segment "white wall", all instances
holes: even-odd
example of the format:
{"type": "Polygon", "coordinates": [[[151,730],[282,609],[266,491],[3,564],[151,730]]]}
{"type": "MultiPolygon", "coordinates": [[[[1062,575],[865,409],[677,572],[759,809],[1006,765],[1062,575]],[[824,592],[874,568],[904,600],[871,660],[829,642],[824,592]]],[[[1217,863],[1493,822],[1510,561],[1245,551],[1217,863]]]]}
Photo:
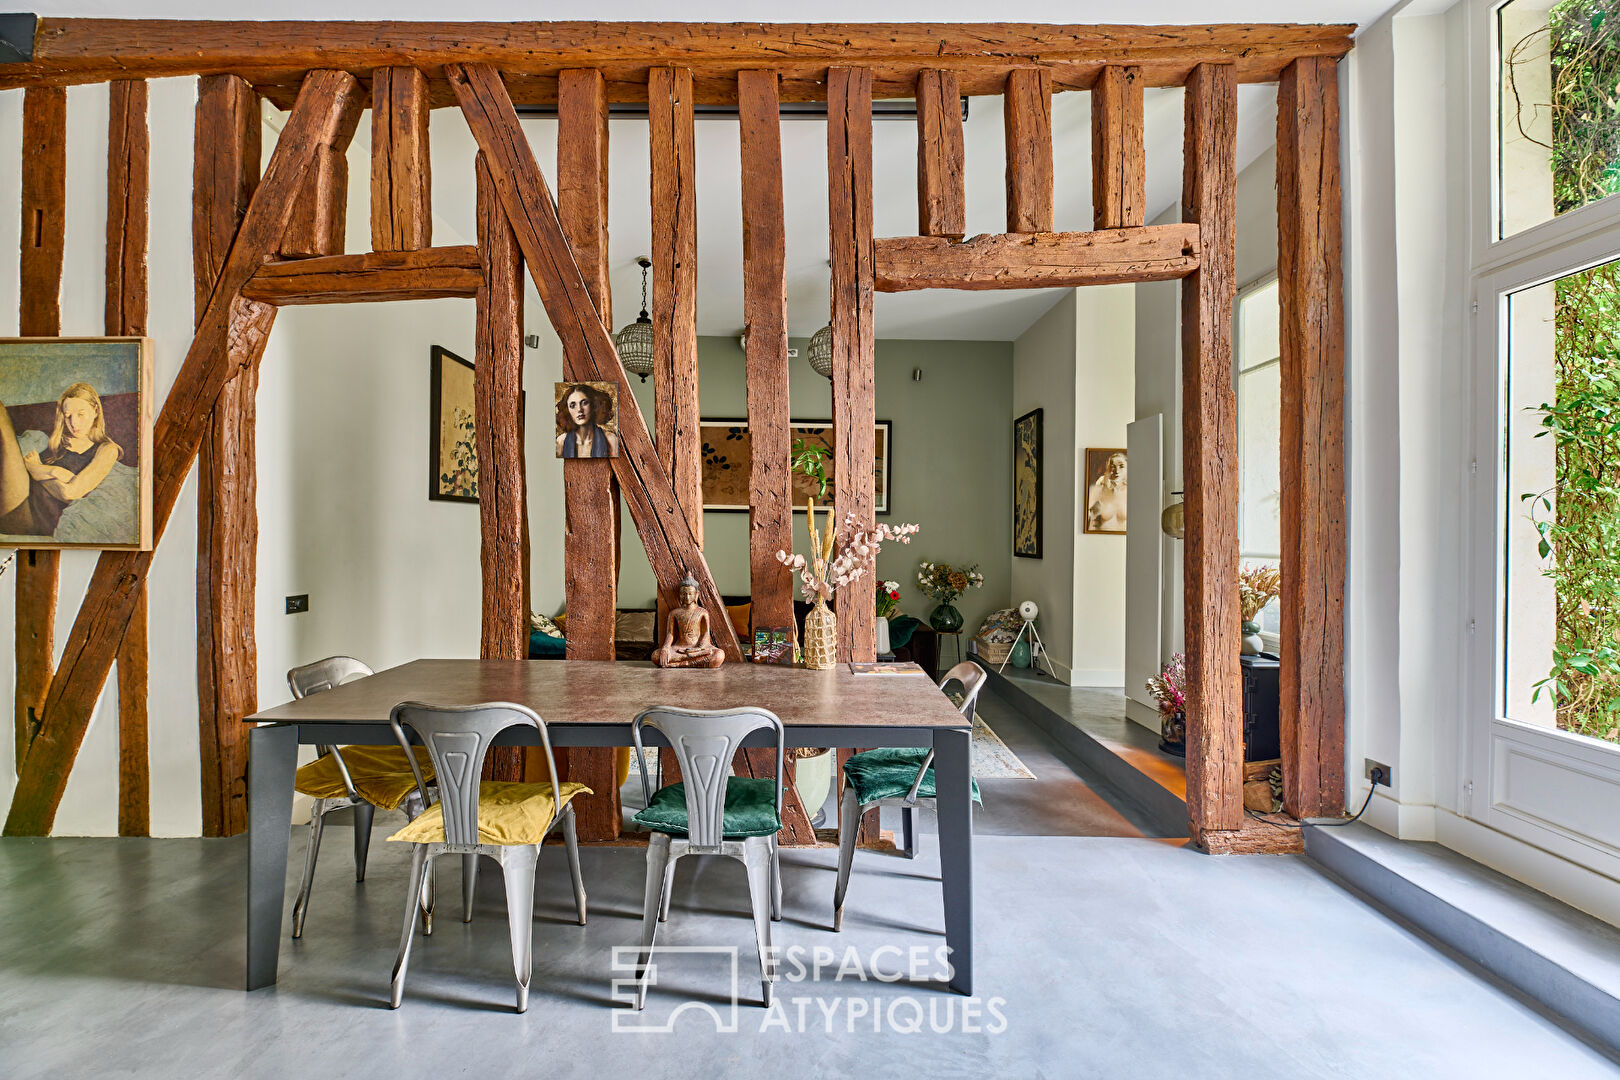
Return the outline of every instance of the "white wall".
{"type": "Polygon", "coordinates": [[[1082,530],[1085,494],[1084,455],[1086,448],[1122,448],[1131,414],[1134,379],[1134,287],[1110,286],[1072,290],[1014,343],[1013,417],[1038,407],[1043,409],[1043,558],[1012,558],[1012,601],[1034,599],[1041,607],[1040,631],[1058,675],[1073,685],[1118,686],[1124,681],[1125,539],[1122,535],[1087,534],[1082,530]]]}

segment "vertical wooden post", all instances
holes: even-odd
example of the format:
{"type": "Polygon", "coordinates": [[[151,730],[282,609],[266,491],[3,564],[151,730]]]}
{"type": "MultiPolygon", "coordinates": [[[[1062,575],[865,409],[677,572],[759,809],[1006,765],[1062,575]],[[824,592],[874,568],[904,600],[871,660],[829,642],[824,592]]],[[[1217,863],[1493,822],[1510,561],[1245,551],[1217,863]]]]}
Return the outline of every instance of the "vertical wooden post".
{"type": "MultiPolygon", "coordinates": [[[[852,516],[858,528],[875,525],[874,457],[875,445],[873,266],[871,70],[834,67],[828,71],[828,175],[830,237],[835,516],[838,529],[852,516]]],[[[875,657],[875,592],[869,588],[844,591],[837,598],[839,640],[838,657],[840,661],[872,661],[875,657]]]]}
{"type": "Polygon", "coordinates": [[[1091,101],[1093,200],[1094,228],[1098,230],[1144,225],[1145,217],[1145,183],[1144,100],[1139,67],[1124,65],[1108,65],[1103,68],[1093,89],[1091,101]]]}
{"type": "Polygon", "coordinates": [[[1054,217],[1053,190],[1053,154],[1051,120],[1051,72],[1044,68],[1018,68],[1008,74],[1004,91],[1004,128],[1006,151],[1007,229],[1009,233],[1052,232],[1054,217]]]}
{"type": "Polygon", "coordinates": [[[1282,590],[1281,741],[1284,809],[1296,817],[1338,815],[1344,809],[1344,593],[1346,574],[1343,275],[1337,65],[1331,58],[1300,58],[1284,69],[1279,85],[1277,185],[1278,192],[1281,377],[1281,476],[1282,590]]]}
{"type": "Polygon", "coordinates": [[[1187,715],[1187,802],[1192,839],[1202,843],[1207,832],[1240,829],[1243,823],[1240,628],[1237,590],[1239,487],[1235,398],[1232,365],[1232,323],[1235,292],[1236,172],[1236,78],[1231,65],[1202,64],[1194,68],[1186,85],[1183,211],[1185,220],[1200,226],[1201,266],[1182,285],[1183,445],[1186,533],[1184,542],[1185,630],[1189,689],[1187,715]]]}
{"type": "MultiPolygon", "coordinates": [[[[595,68],[560,71],[558,83],[557,205],[560,223],[603,325],[612,332],[612,309],[608,254],[608,106],[603,77],[595,68]]],[[[566,600],[568,613],[567,656],[571,659],[614,660],[620,495],[611,460],[576,459],[563,462],[566,523],[564,557],[566,600]]],[[[573,748],[559,753],[559,768],[566,769],[567,778],[588,784],[595,793],[575,800],[579,837],[591,841],[608,841],[618,837],[623,821],[615,772],[616,751],[605,748],[573,748]]],[[[565,380],[591,380],[590,358],[565,347],[563,360],[565,380]]]]}
{"type": "Polygon", "coordinates": [[[655,441],[658,454],[674,482],[675,491],[698,544],[703,542],[696,316],[697,247],[696,242],[696,191],[692,71],[685,68],[653,67],[649,72],[649,122],[651,135],[652,277],[655,368],[655,441]]]}
{"type": "MultiPolygon", "coordinates": [[[[488,659],[520,660],[526,658],[529,619],[523,604],[523,528],[526,509],[522,396],[522,260],[516,240],[501,204],[482,151],[476,157],[476,205],[479,250],[485,279],[477,293],[474,376],[475,438],[479,462],[479,497],[481,536],[482,603],[481,657],[488,659]]],[[[523,752],[520,747],[494,748],[486,758],[486,777],[497,780],[523,780],[523,752]]]]}
{"type": "MultiPolygon", "coordinates": [[[[65,235],[66,90],[60,87],[33,87],[24,91],[22,162],[19,329],[22,336],[59,336],[61,331],[60,301],[65,235]]],[[[59,577],[59,553],[24,549],[19,551],[15,571],[15,712],[16,764],[18,773],[40,723],[53,673],[54,627],[59,577]]]]}
{"type": "MultiPolygon", "coordinates": [[[[107,218],[105,292],[105,332],[110,336],[141,336],[146,334],[148,306],[147,250],[148,246],[149,138],[147,123],[147,84],[143,81],[120,80],[109,83],[107,218]]],[[[117,655],[119,722],[119,836],[145,836],[150,834],[150,778],[147,699],[148,691],[147,614],[145,582],[138,584],[135,608],[117,655]]]]}
{"type": "Polygon", "coordinates": [[[955,72],[929,70],[918,75],[917,87],[919,235],[961,238],[965,233],[964,135],[958,79],[955,72]]]}
{"type": "Polygon", "coordinates": [[[431,169],[429,137],[429,102],[427,78],[417,69],[405,67],[376,68],[372,77],[371,214],[372,250],[377,251],[402,251],[417,250],[431,246],[431,169]]]}
{"type": "MultiPolygon", "coordinates": [[[[256,710],[256,646],[254,636],[257,524],[254,413],[258,374],[256,359],[225,384],[213,408],[198,452],[197,651],[203,835],[228,837],[246,829],[247,734],[241,719],[256,710]]],[[[258,101],[249,83],[233,75],[213,75],[199,79],[195,124],[193,245],[194,251],[194,310],[199,326],[259,178],[261,125],[258,101]]]]}

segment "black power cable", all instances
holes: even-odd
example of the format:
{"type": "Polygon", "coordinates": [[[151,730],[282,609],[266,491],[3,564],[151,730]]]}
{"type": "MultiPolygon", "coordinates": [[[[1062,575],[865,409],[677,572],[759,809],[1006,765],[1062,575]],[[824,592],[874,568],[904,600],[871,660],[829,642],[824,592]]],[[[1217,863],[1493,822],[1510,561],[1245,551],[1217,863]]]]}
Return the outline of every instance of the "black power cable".
{"type": "MultiPolygon", "coordinates": [[[[1340,821],[1313,823],[1318,827],[1342,827],[1354,823],[1361,818],[1369,806],[1377,786],[1382,782],[1384,775],[1382,768],[1374,768],[1369,777],[1371,784],[1366,798],[1362,806],[1352,818],[1340,821]]],[[[1302,829],[1307,826],[1303,823],[1284,822],[1277,821],[1251,810],[1246,810],[1246,814],[1256,820],[1276,827],[1294,829],[1302,829]]]]}

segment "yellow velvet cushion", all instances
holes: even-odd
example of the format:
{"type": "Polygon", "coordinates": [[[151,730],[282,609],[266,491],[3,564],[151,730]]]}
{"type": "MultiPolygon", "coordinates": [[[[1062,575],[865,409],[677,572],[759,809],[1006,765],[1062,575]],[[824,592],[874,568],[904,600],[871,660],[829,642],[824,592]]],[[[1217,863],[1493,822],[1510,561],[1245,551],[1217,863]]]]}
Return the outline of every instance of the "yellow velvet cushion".
{"type": "Polygon", "coordinates": [[[742,604],[726,606],[727,615],[740,641],[751,641],[750,625],[751,621],[751,601],[742,604]]]}
{"type": "MultiPolygon", "coordinates": [[[[478,843],[498,845],[540,844],[552,821],[556,807],[550,782],[534,783],[483,781],[480,786],[478,810],[478,843]]],[[[442,805],[436,804],[387,840],[417,843],[445,842],[442,805]]],[[[592,789],[576,781],[566,781],[561,784],[562,802],[566,805],[575,795],[592,793],[592,789]]]]}
{"type": "Polygon", "coordinates": [[[615,773],[615,786],[622,788],[627,781],[630,773],[633,748],[629,747],[619,747],[616,754],[615,773]]]}
{"type": "MultiPolygon", "coordinates": [[[[403,750],[396,746],[350,745],[339,749],[358,793],[367,801],[386,810],[396,810],[415,788],[415,780],[403,750]]],[[[317,798],[342,798],[347,793],[334,755],[326,755],[296,770],[295,791],[317,798]]],[[[434,779],[434,771],[426,748],[416,747],[415,753],[425,781],[430,782],[434,779]]]]}

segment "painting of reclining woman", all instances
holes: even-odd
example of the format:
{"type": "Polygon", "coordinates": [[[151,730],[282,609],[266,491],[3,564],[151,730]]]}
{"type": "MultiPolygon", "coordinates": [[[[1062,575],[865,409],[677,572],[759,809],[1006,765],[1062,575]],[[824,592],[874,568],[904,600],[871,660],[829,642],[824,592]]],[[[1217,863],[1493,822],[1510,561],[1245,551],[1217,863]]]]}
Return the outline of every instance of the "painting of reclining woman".
{"type": "Polygon", "coordinates": [[[72,547],[145,550],[151,547],[151,421],[150,408],[151,342],[148,338],[44,339],[0,339],[0,545],[30,548],[72,547]]]}

